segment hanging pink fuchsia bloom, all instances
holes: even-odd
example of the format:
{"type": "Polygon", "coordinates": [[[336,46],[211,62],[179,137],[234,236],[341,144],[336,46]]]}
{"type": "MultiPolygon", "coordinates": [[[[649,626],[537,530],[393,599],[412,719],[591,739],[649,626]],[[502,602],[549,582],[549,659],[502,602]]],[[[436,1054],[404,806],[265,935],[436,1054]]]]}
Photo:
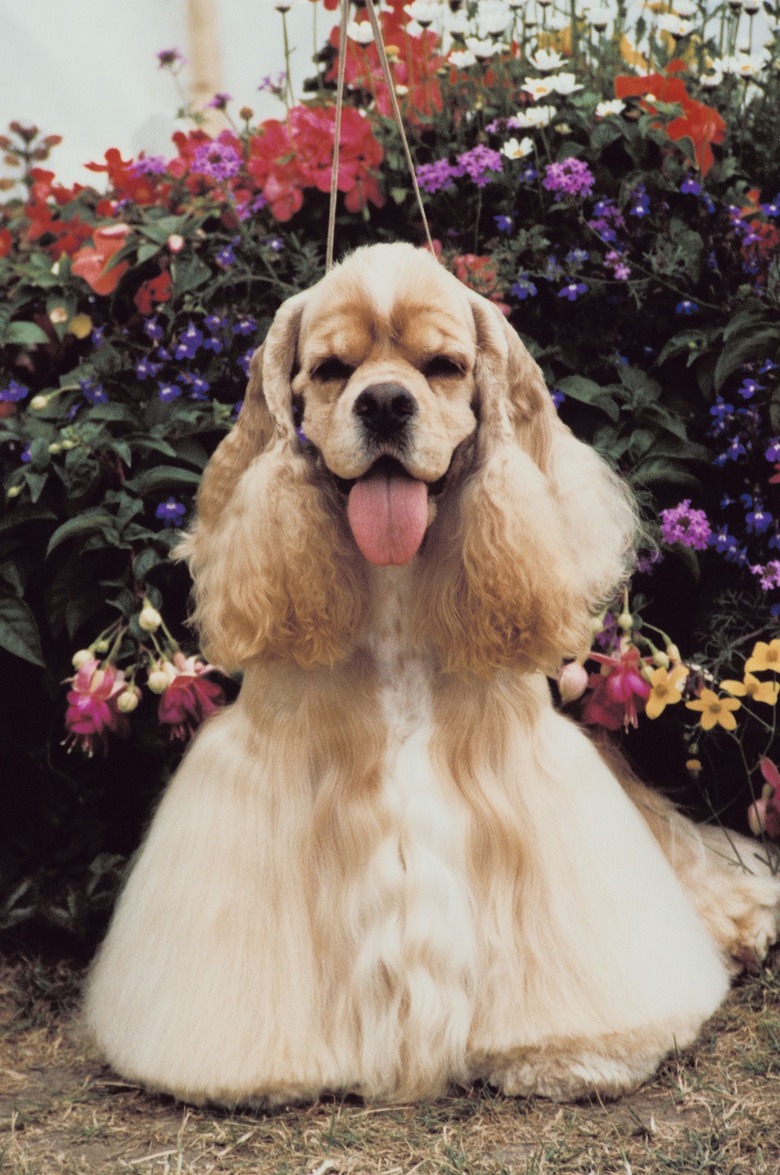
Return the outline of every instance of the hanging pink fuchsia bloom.
{"type": "Polygon", "coordinates": [[[757,836],[763,833],[773,839],[780,840],[780,771],[774,763],[766,757],[761,757],[760,767],[765,783],[761,798],[753,803],[748,810],[748,821],[751,831],[757,836]]]}
{"type": "Polygon", "coordinates": [[[196,657],[185,658],[182,653],[176,652],[171,661],[163,662],[159,669],[170,677],[170,682],[161,696],[158,708],[158,717],[160,722],[171,727],[171,737],[186,741],[206,718],[225,703],[223,689],[216,683],[206,679],[206,674],[213,671],[213,666],[206,664],[196,657]]]}
{"type": "Polygon", "coordinates": [[[65,723],[68,733],[65,743],[70,751],[76,747],[91,758],[97,748],[105,754],[109,732],[125,738],[129,732],[129,722],[117,707],[117,698],[126,691],[127,687],[123,671],[110,664],[103,666],[94,658],[89,658],[79,669],[75,676],[66,680],[74,686],[67,694],[68,705],[65,717],[65,723]]]}
{"type": "Polygon", "coordinates": [[[651,693],[651,685],[641,674],[643,662],[637,647],[630,645],[617,657],[591,653],[588,658],[599,662],[603,667],[601,673],[591,675],[588,683],[592,693],[586,698],[581,717],[586,724],[599,725],[611,730],[638,725],[638,713],[651,693]]]}

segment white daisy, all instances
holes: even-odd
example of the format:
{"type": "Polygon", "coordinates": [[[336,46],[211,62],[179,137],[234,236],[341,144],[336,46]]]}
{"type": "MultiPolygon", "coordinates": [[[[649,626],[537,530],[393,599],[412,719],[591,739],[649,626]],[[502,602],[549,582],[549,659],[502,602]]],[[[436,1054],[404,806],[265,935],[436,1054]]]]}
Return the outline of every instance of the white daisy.
{"type": "Polygon", "coordinates": [[[554,50],[540,49],[529,59],[529,63],[541,72],[545,73],[560,69],[565,63],[565,58],[554,50]]]}
{"type": "Polygon", "coordinates": [[[595,112],[597,117],[606,117],[612,115],[619,115],[625,110],[625,104],[620,98],[611,100],[599,102],[596,107],[595,112]]]}
{"type": "Polygon", "coordinates": [[[506,141],[501,148],[501,153],[508,158],[518,160],[524,158],[533,152],[534,146],[533,142],[529,137],[525,137],[518,142],[517,138],[512,138],[506,141]]]}

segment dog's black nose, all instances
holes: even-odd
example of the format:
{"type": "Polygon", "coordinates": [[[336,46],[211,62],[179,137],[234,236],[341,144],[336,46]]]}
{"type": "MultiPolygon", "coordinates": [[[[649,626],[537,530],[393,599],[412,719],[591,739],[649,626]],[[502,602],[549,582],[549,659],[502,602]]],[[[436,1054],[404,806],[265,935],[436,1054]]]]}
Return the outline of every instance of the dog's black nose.
{"type": "Polygon", "coordinates": [[[391,382],[374,384],[362,391],[356,399],[353,410],[361,420],[365,428],[377,439],[390,440],[401,436],[409,422],[417,412],[417,404],[414,398],[402,385],[391,382]]]}

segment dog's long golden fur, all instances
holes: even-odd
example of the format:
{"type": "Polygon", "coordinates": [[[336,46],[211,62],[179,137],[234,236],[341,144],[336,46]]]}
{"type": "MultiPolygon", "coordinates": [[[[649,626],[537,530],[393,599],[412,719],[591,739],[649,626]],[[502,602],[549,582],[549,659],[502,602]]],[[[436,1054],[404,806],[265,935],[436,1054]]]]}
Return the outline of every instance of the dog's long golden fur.
{"type": "Polygon", "coordinates": [[[159,807],[88,983],[86,1022],[107,1059],[123,1075],[189,1100],[274,1104],[344,1090],[379,1099],[426,1097],[481,1077],[509,1094],[539,1093],[556,1098],[619,1094],[646,1078],[670,1048],[688,1044],[724,996],[733,963],[762,954],[777,933],[780,888],[743,837],[738,850],[754,874],[738,866],[725,833],[696,827],[598,751],[577,727],[553,710],[544,674],[589,648],[593,617],[629,569],[636,522],[629,494],[598,457],[560,424],[535,363],[496,309],[456,281],[429,255],[400,244],[359,250],[315,287],[284,304],[255,360],[239,423],[216,452],[203,479],[197,524],[185,545],[195,579],[197,623],[211,658],[244,674],[239,700],[202,730],[159,807]]]}

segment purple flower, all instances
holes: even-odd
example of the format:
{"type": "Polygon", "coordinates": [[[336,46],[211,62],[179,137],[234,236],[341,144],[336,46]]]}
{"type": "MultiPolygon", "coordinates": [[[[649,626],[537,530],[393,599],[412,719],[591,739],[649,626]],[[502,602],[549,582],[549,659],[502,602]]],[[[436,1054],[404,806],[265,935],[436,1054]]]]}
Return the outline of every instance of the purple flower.
{"type": "Polygon", "coordinates": [[[554,405],[557,410],[565,400],[565,394],[559,389],[555,388],[550,390],[550,395],[554,405]]]}
{"type": "Polygon", "coordinates": [[[12,403],[17,402],[25,398],[29,393],[29,389],[23,384],[15,379],[11,378],[5,388],[0,389],[0,402],[7,402],[12,403]]]}
{"type": "Polygon", "coordinates": [[[677,543],[685,547],[700,550],[706,549],[712,532],[708,519],[704,511],[691,508],[690,499],[686,499],[673,508],[661,511],[660,515],[662,539],[668,546],[677,543]]]}
{"type": "Polygon", "coordinates": [[[772,524],[774,520],[771,514],[759,508],[757,508],[746,515],[746,528],[748,533],[757,535],[765,533],[772,524]]]}
{"type": "Polygon", "coordinates": [[[493,176],[487,173],[500,173],[502,169],[502,158],[499,152],[481,144],[479,144],[470,150],[458,156],[458,163],[461,169],[460,174],[466,174],[479,187],[484,187],[490,182],[493,176]]]}
{"type": "Polygon", "coordinates": [[[136,176],[148,174],[153,175],[165,174],[167,167],[167,161],[165,157],[161,155],[157,155],[140,158],[133,163],[129,169],[132,175],[136,176]]]}
{"type": "Polygon", "coordinates": [[[160,401],[164,403],[169,403],[180,397],[182,393],[182,388],[177,384],[171,381],[158,384],[158,396],[160,401]]]}
{"type": "Polygon", "coordinates": [[[759,383],[755,380],[750,378],[746,378],[737,390],[737,394],[746,400],[752,399],[757,392],[765,390],[765,385],[759,383]]]}
{"type": "Polygon", "coordinates": [[[605,266],[611,268],[615,278],[619,280],[627,280],[631,274],[631,269],[625,262],[622,254],[618,250],[612,249],[605,255],[604,262],[605,266]]]}
{"type": "Polygon", "coordinates": [[[183,383],[189,388],[190,398],[194,400],[203,401],[207,399],[210,388],[209,382],[201,376],[186,373],[181,377],[183,383]]]}
{"type": "Polygon", "coordinates": [[[690,172],[680,186],[680,192],[686,194],[691,194],[697,196],[701,194],[701,186],[690,172]]]}
{"type": "Polygon", "coordinates": [[[590,228],[606,243],[614,242],[617,238],[616,230],[625,226],[624,218],[615,204],[611,201],[603,199],[596,202],[593,211],[593,217],[588,223],[590,228]]]}
{"type": "Polygon", "coordinates": [[[581,295],[587,292],[588,287],[585,283],[572,281],[558,291],[558,297],[565,298],[570,301],[575,301],[581,295]]]}
{"type": "Polygon", "coordinates": [[[232,244],[228,244],[218,251],[215,258],[217,264],[223,269],[227,269],[234,265],[236,260],[232,244]]]}
{"type": "Polygon", "coordinates": [[[507,233],[511,232],[514,227],[514,221],[512,216],[506,215],[497,215],[493,218],[499,232],[503,232],[507,233]]]}
{"type": "Polygon", "coordinates": [[[525,275],[520,275],[516,281],[511,287],[510,291],[518,300],[523,301],[535,296],[538,292],[537,286],[525,275]]]}
{"type": "Polygon", "coordinates": [[[635,217],[642,218],[649,214],[650,208],[650,203],[644,184],[639,184],[631,196],[629,212],[635,217]]]}
{"type": "Polygon", "coordinates": [[[177,360],[185,358],[190,359],[194,358],[201,345],[203,344],[203,334],[196,328],[194,324],[190,321],[187,328],[180,336],[174,354],[177,360]]]}
{"type": "Polygon", "coordinates": [[[254,348],[250,348],[240,356],[238,362],[241,369],[246,377],[249,378],[250,366],[251,360],[254,354],[254,348]]]}
{"type": "Polygon", "coordinates": [[[23,448],[20,454],[20,461],[25,464],[31,462],[31,454],[30,450],[31,446],[28,442],[23,448]]]}
{"type": "Polygon", "coordinates": [[[287,76],[286,72],[282,71],[274,75],[268,75],[262,79],[258,87],[258,91],[263,92],[269,92],[279,95],[285,90],[287,76]]]}
{"type": "Polygon", "coordinates": [[[163,522],[164,526],[168,527],[178,525],[186,513],[186,507],[171,496],[163,503],[159,504],[155,512],[155,517],[163,522]]]}
{"type": "Polygon", "coordinates": [[[532,165],[527,165],[518,177],[518,182],[521,184],[529,184],[535,181],[538,177],[539,173],[537,168],[532,165]]]}
{"type": "Polygon", "coordinates": [[[242,336],[253,334],[257,328],[257,321],[250,316],[240,316],[233,325],[233,333],[242,336]]]}
{"type": "Polygon", "coordinates": [[[78,381],[83,395],[87,402],[94,406],[107,403],[108,401],[108,396],[102,384],[93,378],[89,378],[78,381]]]}
{"type": "Polygon", "coordinates": [[[542,183],[546,190],[576,197],[584,197],[591,193],[595,180],[587,164],[583,161],[572,157],[559,162],[551,163],[547,165],[542,183]]]}
{"type": "Polygon", "coordinates": [[[143,329],[148,338],[154,341],[158,341],[162,339],[164,332],[156,316],[153,316],[145,321],[143,329]]]}
{"type": "Polygon", "coordinates": [[[677,304],[675,308],[675,314],[686,316],[690,316],[698,312],[698,307],[696,303],[688,299],[684,299],[677,304]]]}
{"type": "Polygon", "coordinates": [[[780,461],[780,437],[771,439],[768,447],[765,451],[764,455],[767,461],[774,463],[780,461]]]}
{"type": "Polygon", "coordinates": [[[207,108],[215,109],[220,111],[224,111],[231,100],[233,96],[225,92],[217,92],[207,104],[207,108]]]}
{"type": "Polygon", "coordinates": [[[750,567],[751,572],[759,578],[760,585],[765,592],[780,587],[780,560],[771,560],[764,566],[759,565],[750,567]]]}
{"type": "Polygon", "coordinates": [[[154,362],[144,356],[138,362],[135,367],[135,371],[136,375],[139,380],[144,380],[148,378],[153,378],[159,371],[162,365],[154,362]]]}
{"type": "Polygon", "coordinates": [[[747,451],[742,442],[741,436],[737,435],[731,440],[727,450],[715,457],[714,464],[719,467],[723,466],[726,462],[731,460],[736,461],[741,457],[745,456],[747,451]]]}
{"type": "Polygon", "coordinates": [[[233,177],[240,171],[242,163],[241,157],[232,145],[218,139],[211,142],[204,144],[196,150],[193,158],[192,169],[195,173],[206,175],[218,180],[224,180],[233,177]]]}
{"type": "Polygon", "coordinates": [[[780,215],[780,193],[773,198],[773,200],[768,203],[760,205],[761,209],[766,216],[770,218],[773,218],[780,215]]]}
{"type": "Polygon", "coordinates": [[[572,248],[564,259],[564,263],[572,267],[577,268],[581,267],[589,258],[589,253],[585,250],[578,248],[572,248]]]}
{"type": "Polygon", "coordinates": [[[726,525],[712,534],[709,541],[709,546],[719,554],[725,557],[728,561],[739,562],[741,553],[736,537],[730,534],[726,525]]]}
{"type": "Polygon", "coordinates": [[[177,48],[165,49],[167,50],[158,51],[157,55],[159,68],[171,68],[178,64],[182,65],[186,64],[186,59],[177,48]]]}
{"type": "Polygon", "coordinates": [[[456,177],[463,173],[452,166],[447,159],[441,159],[433,163],[419,165],[416,169],[416,175],[420,188],[427,193],[432,194],[451,188],[456,177]]]}

